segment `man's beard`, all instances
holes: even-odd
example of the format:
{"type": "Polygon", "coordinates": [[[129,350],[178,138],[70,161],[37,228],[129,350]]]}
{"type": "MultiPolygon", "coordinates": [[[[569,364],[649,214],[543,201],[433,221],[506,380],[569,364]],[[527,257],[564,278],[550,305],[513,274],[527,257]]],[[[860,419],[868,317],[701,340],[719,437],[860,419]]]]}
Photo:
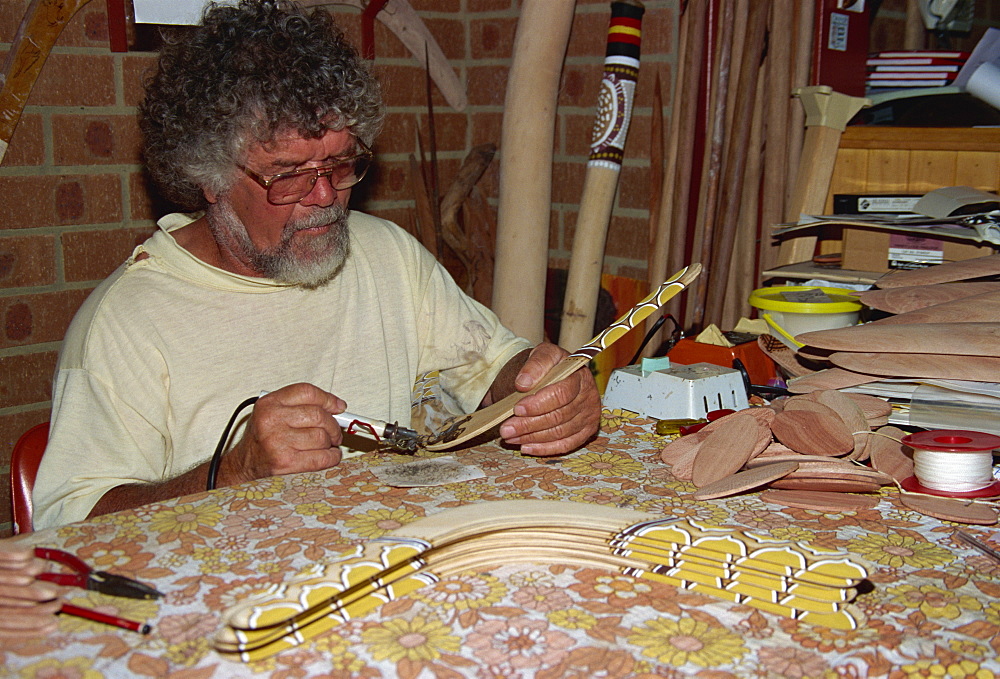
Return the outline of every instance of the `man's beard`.
{"type": "Polygon", "coordinates": [[[326,284],[340,272],[349,253],[348,210],[339,205],[318,209],[303,218],[288,222],[285,226],[279,243],[272,248],[263,250],[257,248],[250,239],[246,227],[234,210],[227,197],[220,197],[207,211],[206,216],[211,232],[220,246],[231,251],[234,256],[265,277],[280,282],[312,289],[326,284]],[[329,230],[324,234],[306,237],[293,243],[293,238],[299,230],[329,225],[329,230]]]}

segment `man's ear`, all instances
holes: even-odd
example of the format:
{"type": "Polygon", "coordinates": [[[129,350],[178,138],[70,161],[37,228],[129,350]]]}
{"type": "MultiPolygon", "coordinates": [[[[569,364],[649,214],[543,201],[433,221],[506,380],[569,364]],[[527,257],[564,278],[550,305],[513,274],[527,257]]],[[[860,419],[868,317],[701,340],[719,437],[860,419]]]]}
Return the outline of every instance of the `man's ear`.
{"type": "Polygon", "coordinates": [[[203,188],[202,190],[203,194],[208,202],[212,204],[216,203],[218,199],[218,195],[213,191],[203,188]]]}

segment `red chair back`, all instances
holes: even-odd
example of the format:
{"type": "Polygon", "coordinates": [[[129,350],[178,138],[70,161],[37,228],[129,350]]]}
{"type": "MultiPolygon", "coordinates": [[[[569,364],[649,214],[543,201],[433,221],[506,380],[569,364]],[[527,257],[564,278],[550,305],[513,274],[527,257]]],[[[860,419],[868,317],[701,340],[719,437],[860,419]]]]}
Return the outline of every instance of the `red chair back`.
{"type": "Polygon", "coordinates": [[[11,461],[11,492],[13,511],[13,533],[18,534],[32,532],[32,492],[39,464],[47,444],[50,423],[44,422],[29,428],[19,439],[12,450],[11,461]]]}

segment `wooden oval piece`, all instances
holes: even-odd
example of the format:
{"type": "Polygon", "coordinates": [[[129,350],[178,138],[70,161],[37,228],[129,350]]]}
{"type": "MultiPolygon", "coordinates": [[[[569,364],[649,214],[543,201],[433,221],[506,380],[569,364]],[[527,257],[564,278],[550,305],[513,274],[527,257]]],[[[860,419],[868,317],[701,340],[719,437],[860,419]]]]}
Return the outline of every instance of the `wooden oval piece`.
{"type": "Polygon", "coordinates": [[[770,440],[770,432],[767,431],[766,441],[760,443],[762,426],[750,414],[737,413],[718,420],[726,422],[708,433],[707,437],[698,448],[692,473],[692,481],[699,489],[735,473],[754,455],[764,449],[770,440]]]}
{"type": "Polygon", "coordinates": [[[788,382],[789,391],[796,394],[802,394],[823,389],[840,389],[880,381],[879,377],[873,375],[863,374],[836,367],[818,371],[810,375],[799,377],[788,382]]]}
{"type": "Polygon", "coordinates": [[[805,410],[790,410],[786,409],[776,415],[771,427],[772,432],[777,440],[797,452],[812,455],[837,456],[851,452],[855,446],[852,434],[840,419],[805,410]]]}
{"type": "Polygon", "coordinates": [[[900,495],[900,500],[903,505],[917,512],[943,520],[966,524],[985,525],[992,525],[998,522],[998,513],[989,506],[978,503],[971,503],[963,500],[916,494],[906,493],[900,495]]]}
{"type": "Polygon", "coordinates": [[[855,510],[874,508],[881,501],[879,497],[836,492],[781,490],[767,490],[760,495],[760,499],[767,502],[791,507],[836,513],[855,510]]]}
{"type": "Polygon", "coordinates": [[[724,478],[714,483],[699,489],[691,496],[697,500],[704,500],[730,496],[756,488],[773,482],[794,471],[799,466],[794,462],[780,462],[737,473],[724,478]]]}
{"type": "Polygon", "coordinates": [[[895,314],[902,314],[927,307],[941,304],[968,297],[1000,291],[1000,282],[966,282],[964,283],[947,283],[935,285],[924,285],[910,286],[880,290],[868,290],[857,293],[861,302],[872,308],[895,314]]]}
{"type": "Polygon", "coordinates": [[[875,325],[891,325],[921,323],[956,323],[979,322],[993,322],[1000,317],[1000,290],[990,293],[963,298],[884,318],[870,322],[875,325]]]}
{"type": "Polygon", "coordinates": [[[864,372],[887,377],[910,377],[965,380],[985,382],[1000,382],[1000,358],[991,357],[906,353],[861,353],[839,352],[831,356],[832,361],[839,366],[852,371],[864,372]]]}
{"type": "MultiPolygon", "coordinates": [[[[886,353],[909,353],[999,357],[1000,350],[1000,322],[977,322],[973,323],[929,323],[898,325],[886,325],[866,324],[837,329],[808,332],[796,336],[799,341],[816,347],[841,352],[860,351],[886,353]]],[[[838,365],[833,355],[829,359],[838,365]]]]}
{"type": "Polygon", "coordinates": [[[875,469],[888,475],[898,482],[914,475],[914,466],[912,456],[912,449],[905,445],[899,440],[907,433],[897,427],[887,426],[879,429],[870,437],[869,448],[871,463],[875,469]]]}
{"type": "Polygon", "coordinates": [[[660,457],[662,461],[670,465],[672,475],[679,480],[691,481],[695,459],[702,442],[710,435],[704,431],[699,431],[676,439],[666,446],[661,453],[660,457]]]}
{"type": "Polygon", "coordinates": [[[874,493],[880,489],[880,485],[876,483],[858,480],[840,479],[812,479],[808,478],[792,479],[782,478],[772,483],[771,486],[778,489],[820,491],[851,493],[874,493]]]}
{"type": "Polygon", "coordinates": [[[840,391],[832,390],[824,390],[818,393],[816,397],[818,401],[834,410],[852,433],[855,443],[853,451],[849,454],[849,459],[863,461],[868,459],[867,447],[869,440],[868,433],[870,429],[868,421],[863,411],[859,405],[840,391]]]}

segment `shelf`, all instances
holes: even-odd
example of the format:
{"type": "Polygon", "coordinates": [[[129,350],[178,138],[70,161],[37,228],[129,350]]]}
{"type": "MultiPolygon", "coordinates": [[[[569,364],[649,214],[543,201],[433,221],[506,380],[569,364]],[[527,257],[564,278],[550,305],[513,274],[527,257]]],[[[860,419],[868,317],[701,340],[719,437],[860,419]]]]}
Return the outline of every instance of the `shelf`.
{"type": "Polygon", "coordinates": [[[873,284],[885,273],[849,270],[819,266],[810,262],[801,262],[793,264],[775,267],[762,272],[762,277],[766,279],[783,277],[794,280],[803,280],[818,279],[833,282],[857,284],[873,284]]]}

